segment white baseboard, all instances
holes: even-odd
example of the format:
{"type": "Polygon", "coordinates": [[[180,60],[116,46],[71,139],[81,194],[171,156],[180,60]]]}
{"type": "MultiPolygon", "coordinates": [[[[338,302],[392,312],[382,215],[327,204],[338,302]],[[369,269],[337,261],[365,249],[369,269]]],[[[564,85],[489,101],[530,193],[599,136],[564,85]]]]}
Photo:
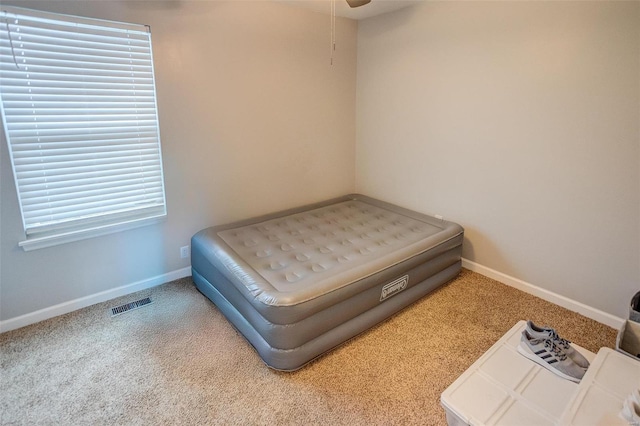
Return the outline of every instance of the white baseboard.
{"type": "Polygon", "coordinates": [[[618,317],[550,291],[497,271],[474,262],[463,258],[462,261],[462,267],[490,278],[517,289],[575,312],[616,329],[620,329],[625,321],[624,319],[618,317]]]}
{"type": "MultiPolygon", "coordinates": [[[[77,310],[88,306],[156,286],[191,275],[191,267],[186,267],[181,269],[123,286],[84,297],[9,319],[0,321],[0,333],[16,329],[77,310]]],[[[542,299],[558,305],[616,329],[621,328],[625,320],[584,304],[492,269],[463,258],[461,265],[465,268],[542,299]]]]}
{"type": "Polygon", "coordinates": [[[99,303],[142,290],[150,288],[178,279],[191,275],[191,266],[177,270],[119,287],[76,299],[20,316],[0,321],[0,333],[16,329],[77,310],[94,304],[99,303]]]}

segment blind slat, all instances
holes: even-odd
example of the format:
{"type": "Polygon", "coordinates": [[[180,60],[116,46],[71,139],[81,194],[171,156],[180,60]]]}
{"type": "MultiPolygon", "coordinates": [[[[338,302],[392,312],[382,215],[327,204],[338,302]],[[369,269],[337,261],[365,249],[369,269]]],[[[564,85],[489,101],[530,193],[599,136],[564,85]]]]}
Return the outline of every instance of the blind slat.
{"type": "Polygon", "coordinates": [[[140,167],[138,164],[135,168],[129,167],[116,167],[106,170],[95,170],[91,169],[82,171],[75,171],[71,174],[62,173],[48,176],[46,182],[41,179],[41,173],[35,172],[24,173],[21,177],[21,187],[35,189],[59,182],[63,182],[67,185],[74,185],[84,181],[84,179],[93,178],[100,178],[112,176],[118,176],[125,177],[129,175],[139,173],[144,176],[158,176],[161,171],[157,165],[145,166],[140,167]]]}
{"type": "Polygon", "coordinates": [[[110,170],[125,169],[135,169],[136,167],[142,170],[146,167],[150,169],[155,168],[160,168],[160,164],[154,160],[141,161],[133,160],[128,162],[122,161],[110,163],[104,162],[101,164],[94,164],[85,166],[67,167],[51,168],[53,167],[41,168],[32,165],[30,171],[23,167],[19,170],[15,170],[15,173],[18,178],[34,178],[40,176],[45,180],[49,177],[68,175],[93,171],[105,173],[110,170]]]}
{"type": "MultiPolygon", "coordinates": [[[[75,93],[85,90],[113,91],[114,92],[127,91],[131,92],[134,88],[130,78],[124,78],[118,77],[111,78],[105,77],[87,76],[81,81],[72,76],[58,75],[37,75],[39,80],[31,79],[28,83],[23,80],[26,73],[22,72],[3,70],[0,63],[0,81],[9,88],[16,91],[21,89],[21,93],[30,93],[29,88],[32,92],[36,89],[35,95],[43,95],[47,93],[46,90],[69,91],[75,93]]],[[[152,79],[136,79],[135,89],[142,92],[153,90],[153,83],[152,79]]]]}
{"type": "MultiPolygon", "coordinates": [[[[49,87],[45,86],[39,87],[35,95],[32,91],[30,94],[35,101],[57,101],[55,102],[91,99],[109,101],[118,101],[131,96],[130,90],[124,89],[117,89],[110,85],[101,88],[71,87],[49,87]]],[[[29,93],[29,89],[33,90],[37,85],[21,86],[22,80],[17,80],[6,82],[11,85],[6,87],[6,99],[10,101],[17,101],[23,99],[25,94],[29,93]]],[[[149,97],[153,100],[154,93],[150,85],[148,89],[142,88],[136,88],[136,97],[144,99],[149,97]]]]}
{"type": "Polygon", "coordinates": [[[65,209],[69,207],[85,206],[91,203],[97,203],[106,202],[110,200],[127,200],[131,202],[144,202],[150,199],[156,199],[160,192],[161,186],[152,184],[142,187],[138,184],[128,186],[124,185],[114,188],[118,190],[116,195],[113,191],[103,190],[80,192],[65,193],[56,195],[48,195],[37,197],[32,197],[23,200],[25,212],[45,211],[46,212],[55,212],[56,208],[60,208],[65,209]]]}
{"type": "Polygon", "coordinates": [[[40,128],[55,127],[60,128],[59,123],[67,123],[71,116],[74,120],[78,120],[73,123],[92,123],[99,119],[100,125],[111,124],[116,122],[126,124],[136,124],[144,122],[151,125],[155,120],[155,114],[149,114],[147,109],[141,109],[140,114],[136,114],[136,110],[119,114],[107,113],[103,111],[93,112],[83,112],[82,108],[75,111],[54,111],[50,110],[45,114],[39,114],[37,111],[28,115],[24,115],[24,111],[21,109],[6,117],[8,126],[18,128],[27,126],[40,128]]]}
{"type": "Polygon", "coordinates": [[[53,114],[77,114],[88,109],[95,113],[109,112],[110,113],[131,114],[139,112],[150,113],[155,114],[155,104],[150,99],[140,100],[135,100],[135,106],[132,108],[131,101],[127,102],[124,98],[117,101],[106,101],[87,97],[86,100],[70,100],[53,102],[51,101],[43,101],[34,99],[30,100],[26,100],[22,99],[14,101],[7,99],[4,106],[14,111],[18,115],[22,115],[31,114],[33,110],[40,109],[48,115],[53,114]]]}
{"type": "MultiPolygon", "coordinates": [[[[98,218],[105,215],[104,212],[104,205],[97,205],[92,208],[88,208],[82,211],[76,213],[67,211],[62,211],[44,217],[48,222],[39,223],[40,226],[51,226],[52,222],[64,223],[68,226],[70,222],[87,218],[98,218]]],[[[121,204],[115,204],[112,206],[113,210],[108,214],[118,213],[126,211],[134,213],[140,210],[145,210],[150,207],[162,207],[157,203],[151,203],[134,205],[126,202],[121,204]]]]}
{"type": "Polygon", "coordinates": [[[88,81],[99,81],[108,82],[112,80],[123,82],[129,81],[133,78],[137,79],[148,84],[151,80],[149,72],[141,67],[136,67],[132,70],[114,65],[108,68],[104,68],[88,63],[81,64],[80,62],[75,63],[53,65],[34,60],[33,63],[29,63],[22,59],[17,61],[17,66],[11,58],[12,64],[6,63],[0,68],[5,75],[14,77],[18,74],[32,74],[36,73],[49,74],[49,79],[58,79],[61,81],[71,80],[75,75],[77,82],[81,76],[88,81]]]}
{"type": "Polygon", "coordinates": [[[13,37],[0,40],[0,48],[11,48],[11,45],[30,50],[39,50],[43,51],[51,48],[51,46],[56,46],[56,51],[61,53],[70,52],[77,53],[82,52],[93,53],[103,55],[109,55],[117,52],[125,53],[134,57],[138,57],[149,56],[151,52],[143,40],[125,45],[117,43],[109,43],[108,40],[96,41],[98,40],[91,41],[87,40],[54,38],[50,35],[39,35],[32,32],[26,34],[21,34],[19,38],[13,37]]]}
{"type": "Polygon", "coordinates": [[[113,153],[109,152],[97,153],[92,155],[80,154],[49,157],[23,157],[19,159],[15,159],[16,170],[19,171],[51,169],[56,168],[65,168],[91,166],[103,164],[108,165],[116,162],[123,163],[132,162],[139,163],[144,160],[153,161],[157,156],[157,150],[147,150],[145,151],[138,151],[134,153],[128,152],[113,153]]]}
{"type": "Polygon", "coordinates": [[[32,212],[27,210],[23,213],[28,219],[37,220],[44,217],[49,218],[48,222],[50,222],[50,218],[68,218],[74,216],[84,216],[102,211],[106,208],[111,209],[133,208],[138,205],[158,204],[158,198],[153,198],[146,201],[135,196],[117,198],[116,197],[104,198],[98,201],[87,202],[81,205],[66,205],[58,207],[49,207],[43,210],[37,210],[32,212]]]}
{"type": "MultiPolygon", "coordinates": [[[[91,130],[91,126],[79,126],[83,123],[71,123],[69,125],[75,124],[75,127],[66,127],[59,125],[54,128],[46,129],[40,128],[36,130],[40,133],[35,136],[56,136],[67,135],[71,136],[76,135],[87,134],[88,138],[91,139],[91,134],[86,131],[91,130]]],[[[117,123],[121,128],[111,126],[99,127],[94,127],[95,131],[104,133],[109,131],[111,129],[115,133],[123,133],[125,129],[127,134],[135,135],[139,132],[147,132],[157,128],[151,125],[137,126],[133,123],[128,126],[124,126],[124,123],[117,123]]],[[[21,137],[33,136],[36,129],[34,126],[21,126],[16,125],[12,130],[16,136],[21,137]]],[[[115,123],[102,123],[105,124],[117,124],[115,123]]]]}
{"type": "MultiPolygon", "coordinates": [[[[81,193],[107,188],[132,185],[137,184],[140,180],[139,174],[130,174],[127,176],[122,176],[102,177],[97,180],[90,180],[76,181],[73,191],[81,193]]],[[[55,196],[69,191],[68,185],[66,181],[49,183],[37,187],[31,186],[28,198],[34,198],[51,195],[55,196]]],[[[146,180],[155,181],[155,176],[147,174],[146,180]]]]}
{"type": "Polygon", "coordinates": [[[50,37],[63,43],[69,41],[81,40],[84,43],[113,44],[129,44],[143,46],[148,46],[147,41],[148,33],[144,32],[129,32],[125,33],[118,31],[114,32],[100,28],[89,29],[61,24],[61,20],[57,22],[51,21],[48,23],[36,22],[20,17],[16,19],[5,18],[10,31],[15,35],[15,41],[20,41],[20,37],[37,36],[50,37]]]}
{"type": "Polygon", "coordinates": [[[32,148],[41,148],[44,146],[55,148],[99,145],[103,143],[108,144],[116,143],[116,141],[124,142],[128,140],[134,141],[138,140],[142,141],[157,140],[157,134],[154,132],[138,132],[134,135],[126,132],[115,132],[111,133],[93,133],[91,138],[87,138],[86,135],[63,135],[43,137],[42,135],[17,138],[14,138],[14,145],[18,151],[21,146],[32,146],[32,148]]]}
{"type": "MultiPolygon", "coordinates": [[[[98,143],[93,143],[89,145],[85,143],[79,143],[75,146],[66,144],[58,147],[54,144],[41,144],[40,150],[47,155],[63,155],[84,153],[101,152],[111,151],[114,147],[118,146],[120,150],[135,151],[140,148],[145,149],[157,148],[157,145],[153,143],[152,139],[148,138],[146,144],[144,139],[140,139],[137,146],[132,146],[132,144],[122,144],[115,140],[113,144],[104,142],[98,143]]],[[[34,148],[39,148],[34,144],[24,144],[16,146],[14,153],[14,158],[19,158],[23,155],[28,156],[32,155],[34,148]]]]}

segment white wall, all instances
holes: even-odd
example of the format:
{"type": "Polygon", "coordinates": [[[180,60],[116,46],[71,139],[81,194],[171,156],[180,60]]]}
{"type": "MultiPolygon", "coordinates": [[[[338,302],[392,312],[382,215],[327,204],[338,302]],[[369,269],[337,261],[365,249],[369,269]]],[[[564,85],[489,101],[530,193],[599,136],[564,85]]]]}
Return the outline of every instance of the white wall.
{"type": "Polygon", "coordinates": [[[166,1],[114,2],[2,1],[26,7],[149,24],[152,28],[169,216],[162,224],[27,253],[16,246],[23,237],[5,140],[0,140],[0,320],[6,320],[185,268],[190,264],[179,257],[178,247],[188,244],[191,234],[204,227],[326,198],[356,190],[421,211],[442,214],[466,227],[465,258],[623,318],[630,298],[640,287],[640,4],[636,2],[431,2],[360,22],[338,19],[338,47],[333,67],[329,66],[329,17],[269,1],[166,1]],[[358,41],[356,103],[356,36],[358,41]]]}
{"type": "Polygon", "coordinates": [[[147,24],[151,26],[169,219],[161,224],[31,252],[23,252],[16,243],[24,238],[5,139],[1,139],[0,280],[0,320],[6,320],[189,267],[189,259],[179,259],[179,246],[187,245],[192,234],[205,227],[353,192],[355,183],[355,95],[357,22],[344,19],[337,19],[337,48],[332,67],[329,63],[330,20],[328,16],[272,2],[254,1],[173,1],[85,2],[51,1],[2,1],[20,6],[106,19],[147,24]]]}
{"type": "Polygon", "coordinates": [[[464,258],[619,317],[627,317],[630,297],[640,289],[640,2],[427,2],[410,8],[361,22],[358,31],[356,191],[425,212],[440,214],[465,226],[464,258]]]}

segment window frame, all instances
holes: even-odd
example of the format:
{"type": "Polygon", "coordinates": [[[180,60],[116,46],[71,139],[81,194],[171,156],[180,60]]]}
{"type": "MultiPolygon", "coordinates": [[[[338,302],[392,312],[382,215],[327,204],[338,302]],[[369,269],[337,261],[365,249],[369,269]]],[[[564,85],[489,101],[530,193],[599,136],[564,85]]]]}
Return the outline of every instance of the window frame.
{"type": "MultiPolygon", "coordinates": [[[[141,38],[143,45],[145,41],[148,45],[148,53],[143,54],[144,60],[140,60],[145,64],[140,66],[140,69],[144,69],[144,73],[147,81],[151,80],[151,83],[145,86],[152,88],[145,91],[148,92],[152,91],[150,95],[148,94],[144,96],[146,107],[146,112],[152,111],[146,115],[138,111],[143,107],[138,106],[137,104],[143,103],[138,95],[135,91],[140,79],[134,76],[134,69],[139,69],[132,65],[130,66],[131,72],[131,85],[134,95],[128,96],[124,96],[127,100],[128,103],[121,108],[110,109],[117,112],[108,116],[112,117],[116,117],[112,123],[116,123],[116,125],[106,130],[115,133],[128,135],[129,137],[124,136],[123,139],[116,139],[121,136],[109,136],[107,142],[103,141],[98,141],[104,145],[100,146],[96,143],[97,136],[91,136],[91,133],[95,133],[96,128],[94,124],[99,121],[103,123],[105,119],[96,119],[91,113],[92,110],[96,117],[103,113],[106,109],[101,107],[100,101],[93,101],[93,98],[102,99],[102,97],[97,95],[91,95],[94,97],[84,102],[89,105],[98,105],[85,109],[81,109],[82,107],[67,108],[56,105],[46,108],[56,109],[56,112],[52,113],[44,107],[39,114],[36,114],[37,107],[33,107],[33,118],[35,123],[40,115],[47,118],[43,118],[43,121],[59,119],[57,115],[53,118],[48,118],[57,113],[58,110],[67,109],[81,111],[76,113],[69,113],[68,117],[74,118],[73,123],[69,124],[70,128],[78,122],[83,121],[90,124],[83,126],[87,129],[86,132],[89,135],[86,141],[82,140],[85,134],[80,134],[78,141],[72,143],[76,143],[80,148],[73,150],[74,155],[64,155],[65,160],[72,157],[77,157],[81,156],[75,153],[82,149],[82,158],[85,159],[83,164],[90,164],[86,159],[91,155],[95,157],[98,153],[102,153],[105,163],[103,163],[103,170],[107,170],[107,172],[99,171],[94,172],[98,177],[91,179],[92,183],[95,179],[96,184],[92,185],[83,183],[79,184],[82,178],[77,174],[73,176],[75,172],[69,172],[70,177],[68,182],[76,182],[77,186],[73,184],[69,185],[65,183],[59,183],[59,187],[57,191],[47,191],[47,196],[41,197],[35,197],[36,201],[30,201],[38,206],[43,205],[48,205],[49,211],[61,211],[63,212],[56,215],[52,213],[50,215],[51,218],[49,223],[41,221],[36,223],[28,222],[27,217],[25,213],[27,210],[23,204],[25,200],[29,201],[29,198],[24,196],[27,191],[21,191],[21,185],[25,183],[25,178],[19,176],[19,166],[14,155],[16,151],[16,143],[12,143],[12,140],[17,140],[22,138],[15,137],[16,132],[15,127],[12,130],[10,120],[15,119],[12,117],[19,117],[14,120],[24,120],[24,116],[14,115],[8,119],[6,111],[10,108],[5,108],[5,103],[12,105],[11,101],[5,99],[5,87],[10,87],[9,83],[0,88],[0,110],[2,117],[4,135],[6,139],[8,148],[15,186],[17,192],[23,228],[25,235],[25,239],[17,244],[26,251],[42,248],[98,236],[104,235],[115,232],[126,230],[158,223],[166,219],[167,213],[166,193],[165,188],[162,156],[159,121],[159,115],[158,111],[155,78],[155,72],[153,64],[153,57],[150,26],[135,24],[89,18],[69,15],[65,15],[56,13],[39,11],[35,10],[9,6],[2,6],[0,9],[0,33],[5,36],[4,47],[0,46],[3,50],[0,55],[0,62],[2,58],[11,57],[18,71],[13,73],[16,74],[22,71],[18,63],[18,58],[23,58],[23,56],[16,56],[16,51],[20,50],[14,47],[10,25],[14,26],[18,24],[10,24],[9,21],[13,19],[18,19],[17,23],[20,19],[25,20],[32,20],[32,22],[45,22],[41,25],[50,25],[55,26],[57,21],[61,26],[74,27],[79,35],[83,31],[82,36],[78,36],[78,40],[82,37],[87,37],[87,33],[91,35],[92,31],[109,33],[109,34],[117,32],[129,35],[134,33],[141,38]],[[120,184],[120,189],[110,192],[112,188],[110,188],[107,184],[110,179],[105,180],[104,176],[109,174],[110,169],[109,166],[114,167],[118,165],[118,163],[111,164],[111,160],[115,158],[108,155],[114,156],[117,152],[120,157],[124,158],[128,165],[126,170],[135,170],[128,172],[122,172],[121,176],[117,178],[126,181],[127,185],[123,184],[121,180],[114,180],[115,182],[120,184]],[[131,166],[132,164],[136,164],[136,160],[131,158],[135,158],[136,155],[132,155],[129,159],[128,155],[135,152],[131,147],[138,149],[141,153],[143,145],[152,147],[144,151],[149,154],[144,158],[149,158],[148,162],[144,162],[145,167],[142,166],[143,162],[143,154],[137,154],[139,158],[138,162],[139,166],[131,166]],[[145,127],[153,129],[147,132],[153,136],[145,137],[139,135],[142,133],[138,128],[137,139],[136,136],[136,131],[131,129],[135,129],[135,125],[140,126],[140,122],[151,123],[145,127]],[[79,202],[76,201],[83,198],[95,200],[94,204],[98,205],[98,207],[90,209],[85,206],[91,204],[87,202],[86,205],[79,202]],[[129,125],[132,121],[124,121],[127,117],[131,118],[123,110],[133,110],[133,116],[135,116],[137,120],[137,124],[129,125]],[[64,209],[68,205],[64,203],[68,203],[69,211],[74,211],[72,207],[79,206],[75,216],[71,213],[67,213],[64,209]],[[48,197],[50,192],[56,192],[58,196],[57,200],[63,200],[58,202],[51,201],[55,196],[48,197]],[[7,40],[10,47],[11,56],[5,53],[8,49],[6,48],[7,40]],[[91,190],[82,189],[80,193],[77,187],[90,187],[91,190]],[[96,185],[101,185],[100,191],[94,189],[96,185]],[[125,148],[115,148],[111,145],[124,146],[125,148]],[[153,140],[151,142],[143,143],[143,139],[153,140]],[[40,202],[40,198],[47,198],[46,202],[40,202]],[[118,127],[118,119],[122,124],[123,127],[118,127]],[[102,205],[109,205],[109,208],[99,207],[102,205]],[[144,115],[145,119],[137,118],[137,117],[144,115]],[[125,197],[125,191],[127,196],[129,194],[133,194],[135,195],[125,197]],[[121,149],[125,149],[125,153],[120,152],[121,149]],[[147,34],[145,40],[143,32],[147,34]],[[92,142],[96,146],[92,149],[92,142]],[[134,141],[137,140],[137,142],[130,142],[130,146],[128,141],[134,141]],[[120,206],[120,211],[115,207],[120,206]],[[109,141],[115,141],[114,145],[109,141]],[[108,200],[111,196],[114,200],[108,200]],[[60,206],[57,210],[54,206],[60,206]],[[52,115],[41,115],[43,114],[52,114],[52,115]],[[53,217],[57,217],[59,219],[53,219],[53,217]],[[95,121],[91,121],[93,117],[95,121]],[[126,128],[130,130],[122,130],[126,128]],[[81,214],[77,212],[85,212],[81,214]],[[61,216],[65,216],[61,220],[61,216]],[[135,135],[132,138],[131,134],[135,135]],[[127,141],[123,142],[124,138],[127,141]],[[127,190],[123,189],[126,186],[127,190]],[[90,211],[94,213],[89,214],[90,211]],[[68,189],[69,193],[66,192],[68,189]],[[145,166],[151,164],[147,167],[145,166]]],[[[67,53],[59,53],[56,49],[50,54],[46,51],[42,50],[39,54],[42,55],[44,51],[48,56],[58,55],[63,56],[68,60],[71,58],[80,65],[78,65],[78,71],[70,67],[67,69],[74,70],[70,73],[76,75],[71,77],[65,74],[62,78],[67,78],[71,83],[84,84],[88,87],[92,87],[90,81],[93,76],[89,70],[88,74],[82,74],[82,66],[87,67],[88,62],[82,62],[76,59],[76,57],[82,54],[77,54],[74,48],[67,48],[67,53]],[[81,83],[79,82],[87,80],[89,82],[81,83]],[[77,75],[77,80],[72,79],[77,75]]],[[[57,160],[61,157],[59,153],[55,159],[56,165],[48,164],[47,166],[47,161],[54,161],[50,158],[54,158],[54,154],[49,154],[52,152],[66,152],[70,149],[62,150],[60,149],[47,151],[47,142],[40,143],[40,138],[41,130],[37,131],[33,130],[33,133],[38,135],[38,140],[37,145],[41,145],[44,147],[39,151],[40,154],[45,160],[38,164],[43,173],[39,173],[39,178],[46,180],[46,176],[48,172],[52,172],[62,160],[57,160]]],[[[117,65],[112,65],[109,61],[102,64],[95,65],[95,63],[91,62],[90,66],[95,68],[99,72],[105,74],[105,76],[115,74],[117,73],[106,68],[117,68],[117,65]],[[98,68],[104,64],[104,69],[98,68]]],[[[27,148],[25,156],[21,165],[32,166],[34,163],[30,156],[41,148],[27,148]]],[[[10,71],[5,71],[6,67],[2,67],[3,64],[0,63],[0,86],[2,86],[2,80],[3,72],[5,76],[12,75],[10,71]]],[[[76,42],[80,45],[79,50],[92,50],[96,51],[98,56],[103,52],[99,49],[90,49],[80,43],[84,41],[78,41],[76,42]]],[[[114,56],[114,58],[120,61],[125,61],[125,54],[121,52],[117,52],[117,54],[122,56],[114,56]]],[[[77,160],[71,160],[64,162],[66,169],[64,170],[76,168],[79,166],[67,166],[67,164],[72,164],[68,161],[75,161],[77,165],[77,160]]],[[[24,71],[27,75],[26,79],[30,79],[29,74],[34,74],[38,77],[38,73],[33,71],[24,71]]],[[[63,134],[59,139],[57,146],[66,142],[66,140],[60,139],[66,137],[63,134]]],[[[8,94],[6,98],[13,100],[13,104],[17,104],[20,103],[9,95],[8,94]]],[[[37,211],[34,216],[42,210],[46,210],[47,207],[42,208],[38,207],[34,207],[37,211]]],[[[133,65],[132,55],[129,51],[129,63],[133,65]]],[[[57,96],[58,98],[63,97],[74,97],[63,94],[57,96]]],[[[66,179],[66,175],[59,179],[64,182],[66,179]]],[[[113,51],[108,51],[109,55],[115,55],[113,51]]],[[[27,122],[24,126],[31,126],[31,122],[27,122]]],[[[61,72],[56,71],[56,76],[63,74],[61,72]]],[[[62,125],[68,123],[67,121],[61,121],[62,125]]],[[[110,89],[110,85],[105,85],[106,89],[110,89]]],[[[67,116],[63,116],[60,120],[65,120],[67,116]]],[[[58,39],[57,42],[62,43],[62,39],[58,39]]],[[[87,170],[92,166],[84,166],[87,170]]],[[[92,53],[88,56],[97,57],[92,53]]],[[[86,89],[86,92],[91,92],[91,89],[86,89]]],[[[33,128],[38,128],[38,126],[34,124],[33,128]]],[[[27,137],[33,136],[30,132],[27,137]]],[[[126,92],[126,90],[124,89],[119,92],[126,92]]],[[[54,102],[48,102],[48,104],[54,104],[54,102]]],[[[55,86],[56,90],[61,87],[55,86]]],[[[74,103],[84,103],[82,102],[71,102],[74,103]]],[[[31,185],[32,188],[38,185],[31,185]]],[[[47,26],[47,29],[42,31],[49,31],[47,26]]],[[[111,61],[111,57],[106,59],[111,61]]],[[[18,78],[13,78],[13,80],[18,80],[18,78]]],[[[31,88],[29,88],[29,93],[31,93],[31,88]]],[[[138,90],[138,92],[143,92],[143,90],[138,90]]],[[[65,105],[63,101],[58,101],[65,105]]],[[[119,107],[122,102],[119,102],[118,105],[119,107]]],[[[28,45],[30,43],[26,42],[24,43],[28,45]]],[[[14,95],[18,97],[23,95],[14,95]]],[[[10,80],[8,76],[6,80],[10,80]]],[[[72,91],[76,89],[68,89],[72,91]]],[[[83,96],[91,96],[86,94],[83,96]]],[[[60,117],[64,114],[60,113],[60,117]]],[[[22,123],[18,123],[18,125],[22,125],[22,123]]],[[[59,128],[63,128],[63,126],[59,126],[59,128]]],[[[41,133],[45,133],[43,129],[41,133]]],[[[46,139],[44,135],[42,139],[46,139]]],[[[37,69],[37,66],[32,67],[37,69]]],[[[29,144],[34,146],[34,143],[29,144]]],[[[28,49],[26,47],[23,51],[28,49]]],[[[65,50],[61,48],[60,51],[65,50]]],[[[21,36],[26,34],[22,33],[21,36]]],[[[24,131],[21,135],[25,134],[24,131]]],[[[59,123],[53,123],[57,125],[59,123]]]]}

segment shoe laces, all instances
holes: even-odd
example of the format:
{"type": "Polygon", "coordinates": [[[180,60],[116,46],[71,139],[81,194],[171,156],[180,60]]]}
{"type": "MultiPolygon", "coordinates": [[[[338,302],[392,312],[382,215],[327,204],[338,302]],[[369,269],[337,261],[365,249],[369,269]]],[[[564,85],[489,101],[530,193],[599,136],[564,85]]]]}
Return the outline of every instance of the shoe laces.
{"type": "Polygon", "coordinates": [[[565,349],[569,349],[570,345],[571,342],[559,336],[555,330],[553,329],[548,329],[547,332],[549,336],[550,339],[558,345],[565,349]]]}
{"type": "Polygon", "coordinates": [[[565,360],[567,356],[564,352],[561,347],[558,346],[554,340],[549,339],[545,339],[544,342],[545,347],[551,351],[557,359],[561,361],[565,360]]]}

